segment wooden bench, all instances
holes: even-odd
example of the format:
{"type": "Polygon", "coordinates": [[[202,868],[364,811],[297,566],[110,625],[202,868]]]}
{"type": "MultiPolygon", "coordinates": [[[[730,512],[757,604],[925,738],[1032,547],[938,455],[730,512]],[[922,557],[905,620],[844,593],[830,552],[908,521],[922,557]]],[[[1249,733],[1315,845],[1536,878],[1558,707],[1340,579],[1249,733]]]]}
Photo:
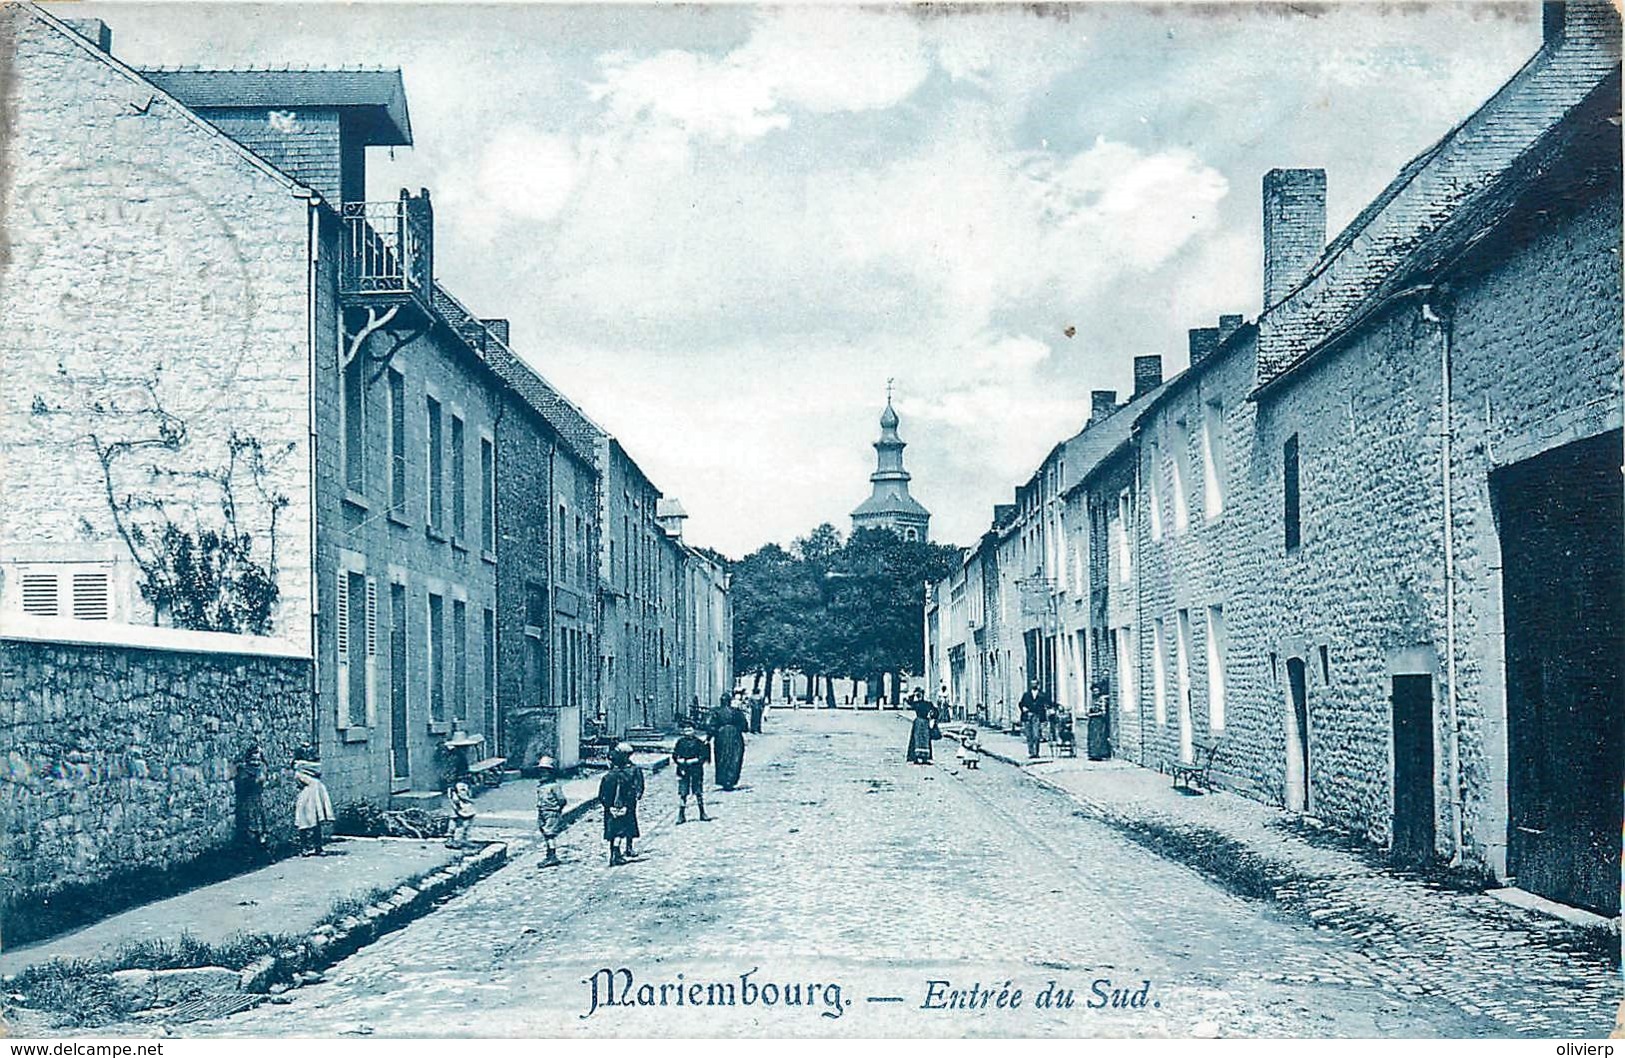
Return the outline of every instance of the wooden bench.
{"type": "Polygon", "coordinates": [[[1211,743],[1196,745],[1192,762],[1172,761],[1170,765],[1174,788],[1178,789],[1193,790],[1199,788],[1206,791],[1212,791],[1211,773],[1216,755],[1220,744],[1216,741],[1211,743]]]}
{"type": "Polygon", "coordinates": [[[501,784],[503,776],[502,765],[506,763],[506,758],[494,756],[469,764],[468,773],[469,778],[489,786],[497,786],[501,784]]]}

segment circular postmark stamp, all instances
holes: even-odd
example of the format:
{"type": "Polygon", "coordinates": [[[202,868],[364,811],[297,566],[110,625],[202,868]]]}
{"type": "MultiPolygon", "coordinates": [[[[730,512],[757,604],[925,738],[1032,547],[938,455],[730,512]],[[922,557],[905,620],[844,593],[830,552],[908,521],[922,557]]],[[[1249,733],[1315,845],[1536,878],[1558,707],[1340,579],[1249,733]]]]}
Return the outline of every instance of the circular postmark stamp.
{"type": "MultiPolygon", "coordinates": [[[[210,194],[163,166],[120,160],[75,160],[20,174],[9,206],[10,259],[6,284],[23,295],[8,307],[9,324],[34,350],[13,349],[13,355],[33,355],[83,394],[103,390],[112,402],[129,389],[151,387],[167,411],[181,419],[224,398],[236,382],[260,326],[255,263],[261,253],[222,202],[223,194],[210,194]]],[[[221,180],[242,179],[223,172],[221,180]]]]}

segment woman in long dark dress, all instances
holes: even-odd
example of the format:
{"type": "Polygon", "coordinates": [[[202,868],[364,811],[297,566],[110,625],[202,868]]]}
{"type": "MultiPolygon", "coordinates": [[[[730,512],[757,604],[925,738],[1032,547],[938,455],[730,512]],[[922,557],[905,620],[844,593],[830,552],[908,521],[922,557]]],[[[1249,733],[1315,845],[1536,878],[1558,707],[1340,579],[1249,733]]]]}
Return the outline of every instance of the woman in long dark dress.
{"type": "Polygon", "coordinates": [[[937,709],[925,699],[923,693],[916,691],[909,704],[916,716],[912,723],[907,755],[908,762],[916,764],[929,764],[932,760],[931,732],[933,724],[937,718],[937,709]]]}
{"type": "Polygon", "coordinates": [[[712,722],[713,746],[716,762],[716,780],[723,791],[732,791],[738,783],[742,767],[745,745],[743,733],[748,724],[748,720],[743,711],[732,705],[732,695],[724,695],[712,722]]]}

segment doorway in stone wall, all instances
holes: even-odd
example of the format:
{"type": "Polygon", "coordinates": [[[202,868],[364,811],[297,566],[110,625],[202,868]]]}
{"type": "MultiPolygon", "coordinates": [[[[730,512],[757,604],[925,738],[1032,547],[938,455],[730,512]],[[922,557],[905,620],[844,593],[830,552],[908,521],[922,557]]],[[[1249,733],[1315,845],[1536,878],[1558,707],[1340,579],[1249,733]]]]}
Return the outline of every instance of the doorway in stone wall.
{"type": "Polygon", "coordinates": [[[1417,866],[1427,865],[1435,857],[1435,760],[1432,677],[1428,675],[1394,675],[1391,688],[1393,753],[1393,782],[1392,857],[1396,862],[1417,866]]]}
{"type": "Polygon", "coordinates": [[[1310,775],[1310,749],[1306,670],[1304,659],[1292,656],[1286,663],[1288,685],[1286,787],[1286,807],[1289,811],[1309,813],[1312,807],[1310,775]]]}
{"type": "Polygon", "coordinates": [[[1508,869],[1519,888],[1612,917],[1620,909],[1621,784],[1625,774],[1625,696],[1622,691],[1622,639],[1625,635],[1625,583],[1619,554],[1625,533],[1625,493],[1621,484],[1621,432],[1575,442],[1494,471],[1490,479],[1502,551],[1508,751],[1508,869]]]}

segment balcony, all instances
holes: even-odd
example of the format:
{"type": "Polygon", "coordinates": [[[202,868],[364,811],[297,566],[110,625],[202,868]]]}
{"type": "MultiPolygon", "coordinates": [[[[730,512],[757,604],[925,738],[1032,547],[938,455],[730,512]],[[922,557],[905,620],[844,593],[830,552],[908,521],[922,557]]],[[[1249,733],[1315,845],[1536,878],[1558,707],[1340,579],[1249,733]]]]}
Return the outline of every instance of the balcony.
{"type": "Polygon", "coordinates": [[[396,201],[344,203],[341,208],[341,256],[339,286],[341,296],[369,304],[396,304],[414,301],[426,309],[432,302],[433,266],[433,211],[427,190],[414,197],[403,190],[396,201]]]}

